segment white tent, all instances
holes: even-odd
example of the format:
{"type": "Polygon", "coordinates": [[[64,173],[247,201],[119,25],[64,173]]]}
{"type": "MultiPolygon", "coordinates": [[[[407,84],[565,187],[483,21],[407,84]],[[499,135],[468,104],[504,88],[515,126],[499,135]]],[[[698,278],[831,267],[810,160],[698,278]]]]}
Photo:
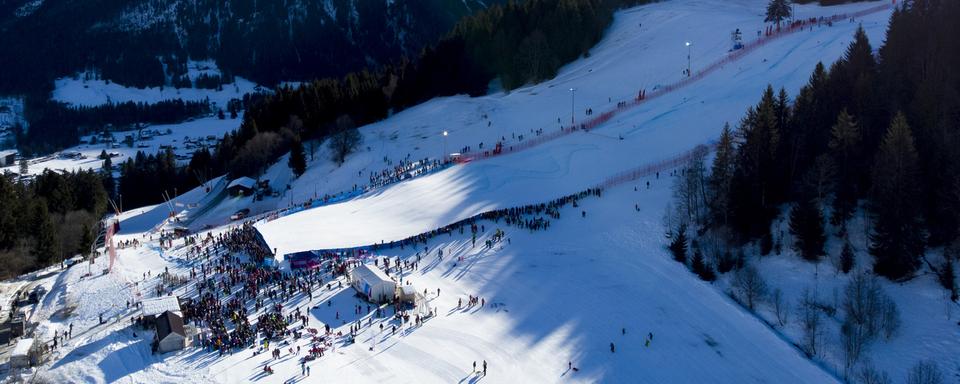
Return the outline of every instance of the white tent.
{"type": "Polygon", "coordinates": [[[375,267],[366,264],[362,264],[350,271],[350,278],[351,286],[366,297],[372,302],[379,303],[387,302],[393,299],[396,288],[395,282],[381,270],[375,267]]]}

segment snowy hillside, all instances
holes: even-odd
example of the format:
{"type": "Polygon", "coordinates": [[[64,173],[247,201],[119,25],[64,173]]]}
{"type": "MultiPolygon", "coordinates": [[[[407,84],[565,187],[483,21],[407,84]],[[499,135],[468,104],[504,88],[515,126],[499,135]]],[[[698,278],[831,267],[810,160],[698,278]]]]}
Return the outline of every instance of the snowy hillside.
{"type": "MultiPolygon", "coordinates": [[[[155,296],[161,271],[186,278],[187,283],[164,285],[161,290],[196,299],[204,279],[190,274],[209,273],[206,291],[220,296],[221,282],[248,278],[252,265],[236,276],[213,271],[248,257],[205,244],[195,247],[179,239],[161,247],[158,228],[167,218],[164,205],[123,214],[118,242],[132,245],[121,248],[112,273],[100,275],[109,264],[107,256],[45,279],[52,292],[33,311],[41,335],[74,328],[74,335],[52,354],[51,362],[30,373],[57,382],[291,382],[416,383],[611,382],[830,383],[842,380],[831,352],[811,362],[796,346],[797,329],[771,326],[768,308],[754,316],[726,295],[724,281],[713,285],[701,281],[666,254],[662,217],[671,195],[671,167],[652,167],[642,178],[612,185],[599,196],[585,196],[549,215],[522,215],[523,220],[546,219],[549,225],[509,225],[503,220],[479,220],[475,238],[469,228],[438,234],[414,246],[378,250],[376,256],[404,266],[390,271],[425,297],[415,314],[435,313],[424,321],[398,321],[388,305],[383,316],[358,298],[344,277],[319,272],[287,297],[280,286],[257,280],[273,293],[262,305],[244,304],[252,323],[281,302],[283,315],[303,313],[306,325],[292,330],[332,328],[323,342],[306,334],[261,349],[262,340],[224,353],[198,346],[164,354],[151,354],[152,333],[130,325],[138,310],[123,303],[155,296]],[[321,344],[326,354],[301,365],[301,358],[321,344]]],[[[724,61],[731,47],[730,31],[741,29],[748,44],[764,26],[761,0],[696,0],[664,2],[620,11],[603,41],[587,57],[564,67],[555,79],[510,92],[472,98],[461,96],[435,99],[363,128],[361,150],[340,166],[334,165],[325,146],[318,146],[304,176],[294,180],[283,158],[263,175],[280,195],[255,202],[252,197],[223,197],[220,189],[190,191],[175,202],[191,207],[165,229],[184,225],[204,236],[231,233],[230,215],[243,208],[270,216],[255,226],[280,256],[296,251],[373,245],[403,239],[492,210],[545,202],[595,186],[622,171],[663,161],[715,139],[725,121],[735,125],[769,83],[795,94],[817,63],[839,59],[860,24],[876,45],[882,40],[890,10],[884,9],[858,19],[817,26],[774,39],[735,60],[724,61]],[[499,140],[507,149],[558,131],[571,120],[584,121],[594,115],[615,109],[612,119],[590,130],[567,134],[521,151],[473,161],[376,189],[354,198],[280,217],[269,212],[311,199],[348,192],[369,184],[372,174],[413,161],[489,151],[499,140]],[[693,73],[717,61],[726,64],[703,78],[627,109],[617,104],[682,80],[689,51],[693,73]]],[[[904,320],[906,333],[877,349],[871,357],[899,380],[916,360],[960,354],[960,337],[947,308],[947,317],[919,310],[904,320]]],[[[815,267],[785,257],[765,259],[759,267],[779,276],[776,283],[794,303],[805,282],[826,280],[815,267]]],[[[919,291],[925,308],[940,308],[926,277],[904,286],[886,284],[898,304],[908,306],[919,291]]],[[[834,7],[796,6],[797,17],[808,18],[872,9],[880,3],[858,3],[834,7]]],[[[824,293],[842,284],[840,278],[822,282],[824,293]]],[[[353,260],[373,265],[373,256],[353,260]]]]}
{"type": "MultiPolygon", "coordinates": [[[[330,76],[340,76],[373,64],[382,64],[403,55],[414,56],[424,46],[436,41],[460,19],[501,0],[389,0],[363,1],[349,0],[260,2],[244,0],[213,1],[209,0],[135,0],[131,1],[13,0],[0,3],[0,42],[11,53],[0,56],[0,61],[8,71],[0,74],[0,94],[30,92],[35,86],[73,73],[92,69],[103,71],[106,78],[125,85],[152,86],[163,84],[164,73],[190,59],[212,59],[229,72],[271,86],[290,80],[308,80],[330,76]]],[[[183,75],[176,69],[173,75],[183,75]]]]}
{"type": "MultiPolygon", "coordinates": [[[[221,90],[190,88],[157,87],[143,88],[128,87],[101,79],[85,79],[83,74],[78,74],[72,77],[66,77],[55,80],[55,88],[52,95],[53,100],[79,106],[93,106],[111,103],[132,102],[150,104],[165,100],[180,99],[187,101],[198,101],[209,100],[213,108],[226,110],[228,101],[232,99],[242,99],[245,94],[256,92],[263,92],[268,90],[252,82],[238,77],[234,83],[223,85],[221,90]]],[[[194,82],[200,74],[213,75],[220,75],[220,71],[212,61],[195,62],[191,61],[188,67],[188,76],[194,82]]]]}
{"type": "MultiPolygon", "coordinates": [[[[668,157],[715,139],[725,121],[735,125],[768,84],[782,85],[794,95],[818,62],[832,62],[841,56],[858,24],[846,22],[786,36],[720,69],[696,83],[619,113],[609,122],[591,131],[569,135],[524,152],[503,156],[460,167],[355,200],[349,204],[323,207],[261,225],[263,232],[278,234],[280,252],[363,245],[399,239],[492,209],[544,201],[591,186],[616,172],[668,157]],[[372,220],[397,224],[375,234],[362,229],[372,220]]],[[[569,123],[572,97],[577,121],[584,119],[588,107],[597,113],[616,109],[617,102],[630,101],[642,88],[650,92],[681,79],[686,65],[686,41],[691,41],[693,71],[725,57],[731,47],[728,32],[738,28],[749,32],[764,28],[755,2],[730,2],[701,23],[693,23],[699,10],[713,7],[711,1],[639,7],[619,14],[607,36],[591,53],[591,57],[566,66],[554,80],[512,92],[471,99],[464,97],[440,98],[402,112],[389,119],[363,128],[366,152],[352,157],[338,169],[322,155],[303,177],[291,183],[294,201],[304,201],[316,195],[333,194],[365,183],[369,173],[387,167],[381,156],[394,160],[442,157],[443,151],[458,152],[467,145],[474,151],[490,150],[502,138],[506,147],[537,138],[536,129],[550,134],[569,123]]],[[[872,41],[881,41],[889,12],[882,12],[858,21],[864,25],[872,41]]],[[[800,7],[797,15],[805,17],[854,11],[877,5],[871,3],[832,8],[800,7]]],[[[277,173],[288,173],[284,161],[279,162],[277,173]]],[[[286,197],[276,204],[282,208],[291,199],[286,197]]]]}

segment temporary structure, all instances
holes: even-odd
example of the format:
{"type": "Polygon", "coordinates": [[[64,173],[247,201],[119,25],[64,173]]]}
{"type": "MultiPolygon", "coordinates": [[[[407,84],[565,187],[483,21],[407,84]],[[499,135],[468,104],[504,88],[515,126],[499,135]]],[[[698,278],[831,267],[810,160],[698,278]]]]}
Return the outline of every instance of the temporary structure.
{"type": "Polygon", "coordinates": [[[320,255],[313,251],[305,251],[285,255],[284,259],[289,262],[292,269],[311,269],[319,267],[322,259],[320,255]]]}
{"type": "Polygon", "coordinates": [[[349,274],[351,285],[371,302],[378,303],[389,302],[394,298],[396,287],[396,283],[387,275],[382,271],[376,267],[365,264],[361,265],[351,270],[349,274]]]}

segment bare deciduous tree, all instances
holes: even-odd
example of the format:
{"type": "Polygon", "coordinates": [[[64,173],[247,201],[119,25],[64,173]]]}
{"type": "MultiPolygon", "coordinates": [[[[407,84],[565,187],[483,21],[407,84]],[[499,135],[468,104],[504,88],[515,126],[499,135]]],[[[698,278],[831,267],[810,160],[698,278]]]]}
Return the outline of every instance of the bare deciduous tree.
{"type": "Polygon", "coordinates": [[[705,224],[708,211],[707,200],[707,174],[705,162],[705,154],[696,153],[681,170],[674,181],[674,196],[678,204],[678,210],[688,220],[701,225],[705,224]]]}
{"type": "Polygon", "coordinates": [[[779,326],[784,326],[788,321],[788,315],[787,306],[784,301],[782,291],[778,288],[773,291],[771,299],[778,322],[779,326]]]}
{"type": "Polygon", "coordinates": [[[932,361],[919,361],[909,372],[907,378],[907,384],[941,384],[944,382],[943,375],[936,363],[932,361]]]}
{"type": "Polygon", "coordinates": [[[349,116],[343,115],[336,120],[336,125],[335,132],[331,135],[329,143],[330,148],[333,154],[333,160],[342,165],[345,160],[346,156],[353,152],[362,140],[362,137],[354,125],[353,121],[349,116]]]}
{"type": "Polygon", "coordinates": [[[822,322],[820,310],[815,296],[807,289],[805,289],[798,307],[798,316],[801,322],[804,332],[804,336],[802,342],[802,347],[807,355],[812,357],[817,355],[821,337],[821,331],[822,322]]]}
{"type": "Polygon", "coordinates": [[[889,376],[886,372],[880,371],[873,367],[868,365],[864,367],[860,370],[856,376],[859,383],[864,384],[891,384],[892,382],[889,376]]]}
{"type": "Polygon", "coordinates": [[[736,272],[733,282],[733,287],[738,298],[753,312],[755,305],[767,294],[767,284],[754,266],[748,264],[736,272]]]}

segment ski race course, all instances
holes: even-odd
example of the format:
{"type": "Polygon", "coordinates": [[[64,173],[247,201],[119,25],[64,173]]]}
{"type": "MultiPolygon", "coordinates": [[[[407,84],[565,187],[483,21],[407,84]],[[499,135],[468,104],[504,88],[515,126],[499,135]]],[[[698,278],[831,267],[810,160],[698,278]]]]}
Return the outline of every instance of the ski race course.
{"type": "MultiPolygon", "coordinates": [[[[841,56],[858,23],[863,23],[873,41],[881,41],[890,8],[886,3],[865,3],[837,8],[799,7],[797,19],[855,15],[854,24],[848,16],[836,17],[832,27],[824,23],[784,29],[772,36],[750,37],[751,32],[765,29],[753,2],[726,3],[723,11],[707,20],[697,19],[697,9],[713,9],[714,3],[697,1],[683,4],[658,4],[621,12],[607,36],[592,52],[591,57],[566,66],[555,79],[542,84],[480,98],[441,98],[398,114],[392,118],[364,128],[365,139],[374,141],[373,153],[410,153],[412,158],[435,157],[469,146],[473,151],[460,155],[463,165],[372,193],[346,203],[320,207],[257,226],[278,255],[305,250],[347,248],[400,240],[486,211],[542,202],[606,182],[612,175],[667,160],[715,139],[725,121],[735,126],[747,107],[756,102],[767,84],[781,85],[794,95],[820,60],[828,64],[841,56]],[[730,53],[729,31],[739,28],[746,34],[744,50],[730,53]],[[692,41],[691,55],[694,76],[685,77],[686,41],[692,41]],[[398,131],[418,140],[404,146],[402,139],[391,139],[398,131]],[[503,141],[502,156],[490,155],[496,142],[503,141]],[[577,126],[569,126],[572,95],[577,126]],[[647,90],[645,100],[635,100],[640,89],[647,90]],[[593,109],[595,117],[584,115],[586,109],[593,109]],[[371,231],[370,222],[383,223],[371,231]]],[[[310,175],[294,182],[293,201],[303,201],[312,196],[310,175]]],[[[368,161],[362,154],[333,173],[368,172],[368,161]]]]}
{"type": "MultiPolygon", "coordinates": [[[[230,213],[249,207],[259,219],[255,227],[278,255],[307,250],[363,247],[400,240],[498,209],[541,203],[602,185],[603,193],[560,208],[547,229],[534,231],[484,219],[474,242],[469,231],[444,233],[414,247],[378,249],[378,256],[420,261],[418,269],[402,271],[402,279],[413,284],[438,314],[419,326],[403,325],[393,334],[391,321],[351,309],[362,304],[347,285],[318,288],[311,299],[299,294],[284,307],[306,309],[311,327],[329,326],[346,334],[354,320],[363,324],[353,345],[337,343],[326,355],[309,363],[310,377],[302,376],[298,357],[285,354],[277,360],[248,348],[223,355],[198,347],[156,356],[150,353],[151,333],[132,330],[124,302],[148,296],[164,268],[182,276],[198,265],[185,247],[159,248],[154,233],[167,217],[164,206],[150,207],[123,214],[118,240],[139,240],[143,245],[120,249],[113,273],[99,276],[108,260],[99,257],[90,278],[87,265],[78,265],[47,281],[51,295],[33,311],[35,317],[48,319],[37,333],[46,335],[74,324],[74,336],[39,373],[55,382],[188,382],[511,383],[592,382],[631,383],[702,382],[737,383],[839,383],[840,371],[833,359],[811,361],[792,344],[793,332],[782,333],[738,305],[716,286],[701,281],[666,254],[662,217],[671,195],[671,171],[694,151],[707,151],[726,121],[734,126],[770,83],[795,95],[819,61],[828,64],[841,57],[858,25],[863,26],[875,48],[881,42],[891,10],[884,1],[828,7],[796,5],[797,19],[840,16],[831,23],[784,30],[772,37],[763,37],[765,0],[673,0],[623,10],[591,55],[565,66],[554,80],[475,98],[461,96],[438,98],[362,128],[363,147],[340,167],[330,162],[326,147],[319,148],[305,175],[293,180],[283,158],[263,176],[276,186],[291,185],[279,198],[254,201],[249,197],[212,198],[200,188],[179,196],[174,203],[217,202],[190,219],[191,230],[211,226],[214,234],[224,232],[230,213]],[[357,190],[370,183],[370,174],[409,161],[438,158],[460,152],[460,163],[362,193],[350,192],[344,200],[304,210],[290,209],[296,203],[357,190]],[[730,31],[743,30],[747,50],[731,52],[730,31]],[[76,307],[69,321],[56,313],[64,304],[76,307]],[[471,296],[484,298],[486,306],[457,304],[471,296]],[[486,376],[471,371],[472,362],[489,364],[486,376]],[[483,156],[499,142],[506,148],[500,156],[483,156]],[[688,47],[689,42],[693,76],[685,78],[688,47]],[[576,127],[587,124],[589,129],[570,129],[571,103],[576,127]],[[508,240],[492,241],[498,228],[508,240]],[[644,100],[635,100],[640,89],[647,92],[644,100]],[[262,372],[266,363],[277,373],[262,372]]],[[[910,336],[927,341],[887,367],[898,379],[916,359],[960,352],[956,330],[939,343],[930,341],[940,323],[916,328],[910,336]]],[[[173,293],[196,293],[191,284],[173,293]]],[[[916,316],[937,317],[918,308],[916,316]]],[[[885,348],[880,357],[896,355],[885,348]]]]}

